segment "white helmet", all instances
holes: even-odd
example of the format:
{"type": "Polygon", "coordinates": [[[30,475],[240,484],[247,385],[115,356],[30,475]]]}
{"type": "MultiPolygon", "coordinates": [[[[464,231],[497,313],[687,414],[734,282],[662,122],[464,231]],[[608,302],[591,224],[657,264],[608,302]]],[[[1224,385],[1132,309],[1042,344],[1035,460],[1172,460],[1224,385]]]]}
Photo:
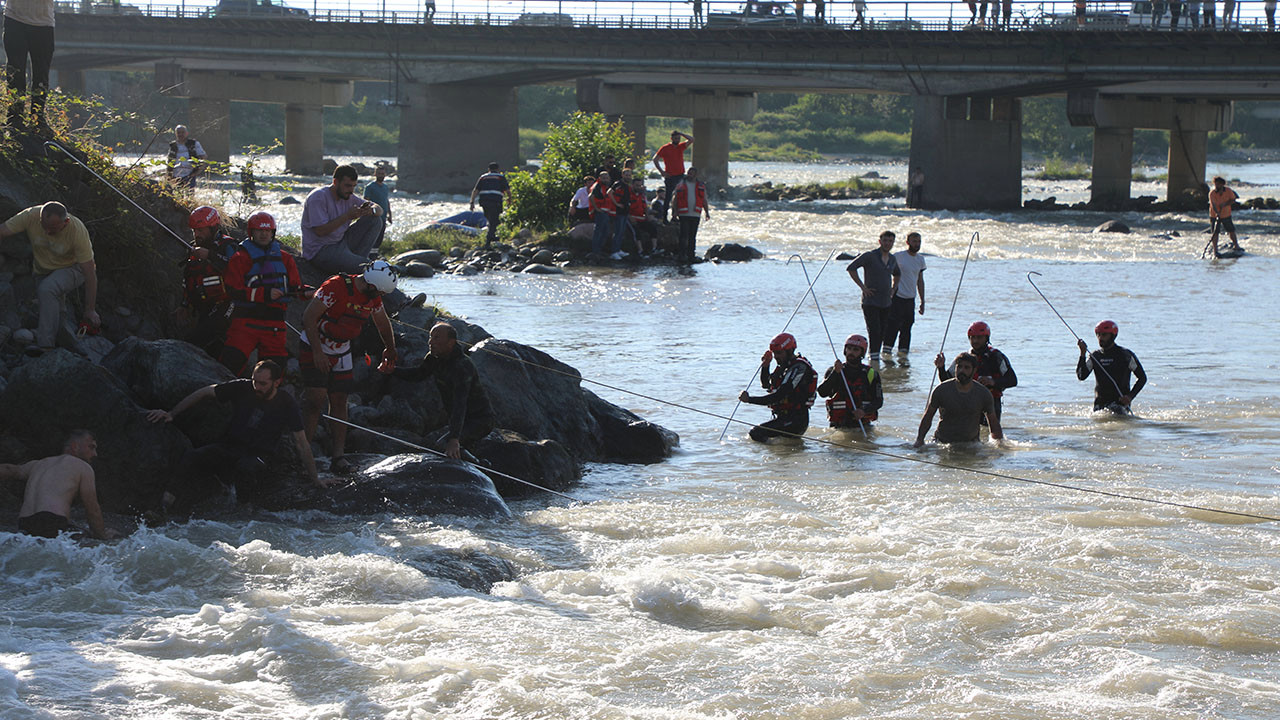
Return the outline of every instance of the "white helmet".
{"type": "Polygon", "coordinates": [[[390,293],[396,289],[397,281],[397,275],[393,267],[384,260],[376,260],[367,265],[363,273],[363,279],[383,294],[390,293]]]}

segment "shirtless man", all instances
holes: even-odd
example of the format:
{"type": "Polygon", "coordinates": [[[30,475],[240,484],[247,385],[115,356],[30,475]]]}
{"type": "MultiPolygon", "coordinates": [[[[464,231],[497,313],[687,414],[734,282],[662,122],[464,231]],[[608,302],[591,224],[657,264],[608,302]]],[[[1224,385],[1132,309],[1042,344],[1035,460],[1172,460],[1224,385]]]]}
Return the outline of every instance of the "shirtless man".
{"type": "Polygon", "coordinates": [[[71,504],[78,494],[83,504],[93,537],[106,540],[117,536],[116,532],[105,527],[96,494],[95,473],[89,463],[97,456],[97,443],[92,434],[84,430],[71,431],[63,449],[63,454],[18,465],[0,464],[0,480],[25,481],[26,485],[18,525],[21,532],[37,537],[56,538],[60,532],[74,529],[69,520],[71,504]]]}

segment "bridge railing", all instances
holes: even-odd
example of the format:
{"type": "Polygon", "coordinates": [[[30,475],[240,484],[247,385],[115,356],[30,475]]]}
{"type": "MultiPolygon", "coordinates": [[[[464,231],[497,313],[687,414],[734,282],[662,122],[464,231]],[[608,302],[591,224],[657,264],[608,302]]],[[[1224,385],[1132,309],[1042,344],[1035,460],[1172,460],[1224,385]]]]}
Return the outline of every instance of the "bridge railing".
{"type": "MultiPolygon", "coordinates": [[[[1001,0],[966,2],[950,0],[841,0],[837,2],[749,0],[591,0],[583,2],[560,0],[266,0],[195,0],[189,3],[107,0],[56,3],[59,12],[82,14],[140,15],[174,18],[259,18],[265,20],[413,24],[676,29],[711,28],[809,29],[826,26],[849,30],[870,29],[934,31],[988,30],[1029,31],[1050,29],[1187,31],[1208,29],[1203,12],[1210,3],[1162,0],[1090,0],[1085,3],[1084,23],[1078,21],[1075,0],[1007,3],[1011,15],[1006,25],[1001,0]],[[1180,15],[1177,28],[1172,27],[1173,11],[1180,15]],[[815,17],[822,5],[822,23],[815,17]]],[[[1223,17],[1226,2],[1217,2],[1214,30],[1269,31],[1265,0],[1244,0],[1234,3],[1231,19],[1223,17]]]]}

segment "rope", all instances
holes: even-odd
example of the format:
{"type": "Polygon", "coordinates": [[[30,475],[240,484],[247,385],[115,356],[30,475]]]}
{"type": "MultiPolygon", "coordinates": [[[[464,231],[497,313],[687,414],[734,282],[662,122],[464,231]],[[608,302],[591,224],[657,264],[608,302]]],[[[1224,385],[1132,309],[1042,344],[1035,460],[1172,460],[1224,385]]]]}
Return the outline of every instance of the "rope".
{"type": "MultiPolygon", "coordinates": [[[[776,431],[780,434],[794,438],[812,441],[838,448],[854,450],[868,454],[991,477],[1120,499],[1225,515],[1261,521],[1280,522],[1280,517],[1236,511],[1158,499],[1043,480],[1031,479],[1000,472],[960,466],[922,458],[909,456],[823,438],[815,438],[795,433],[776,431]]],[[[517,356],[485,347],[479,347],[459,340],[463,345],[550,372],[661,404],[733,423],[750,426],[755,424],[709,411],[641,393],[526,360],[517,356]]],[[[426,329],[393,317],[394,322],[424,332],[430,332],[426,329]]]]}

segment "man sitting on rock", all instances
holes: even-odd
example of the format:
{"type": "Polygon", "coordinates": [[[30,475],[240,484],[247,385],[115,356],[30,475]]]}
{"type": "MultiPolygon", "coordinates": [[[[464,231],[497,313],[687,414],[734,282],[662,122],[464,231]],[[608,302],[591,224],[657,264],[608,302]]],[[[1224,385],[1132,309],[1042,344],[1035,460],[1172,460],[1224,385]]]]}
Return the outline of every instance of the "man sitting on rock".
{"type": "Polygon", "coordinates": [[[116,537],[115,530],[106,529],[96,493],[95,472],[89,463],[97,456],[97,443],[92,434],[84,429],[71,432],[64,445],[63,454],[18,465],[0,464],[0,480],[25,482],[24,500],[19,515],[18,526],[20,531],[28,535],[47,538],[56,538],[60,532],[75,530],[69,520],[71,504],[76,497],[80,496],[93,537],[106,540],[116,537]]]}
{"type": "Polygon", "coordinates": [[[431,328],[429,335],[429,351],[420,366],[413,368],[397,368],[393,374],[394,378],[415,382],[433,377],[449,417],[448,427],[427,438],[432,444],[443,447],[443,451],[449,458],[462,459],[462,448],[469,450],[495,428],[495,422],[490,403],[480,382],[476,368],[459,345],[455,328],[447,323],[439,322],[431,328]]]}
{"type": "MultiPolygon", "coordinates": [[[[319,479],[310,445],[306,437],[299,408],[293,397],[279,389],[283,378],[283,368],[275,362],[268,360],[256,364],[251,379],[238,379],[199,388],[178,403],[171,411],[151,410],[146,418],[152,423],[169,422],[189,408],[209,398],[232,404],[231,420],[220,441],[188,451],[182,460],[183,476],[220,476],[243,488],[250,488],[266,468],[265,458],[274,451],[281,433],[291,432],[311,482],[323,489],[338,483],[336,479],[319,479]]],[[[188,485],[181,488],[173,485],[164,493],[163,504],[167,511],[177,498],[175,491],[188,498],[196,496],[201,487],[188,485]]]]}

